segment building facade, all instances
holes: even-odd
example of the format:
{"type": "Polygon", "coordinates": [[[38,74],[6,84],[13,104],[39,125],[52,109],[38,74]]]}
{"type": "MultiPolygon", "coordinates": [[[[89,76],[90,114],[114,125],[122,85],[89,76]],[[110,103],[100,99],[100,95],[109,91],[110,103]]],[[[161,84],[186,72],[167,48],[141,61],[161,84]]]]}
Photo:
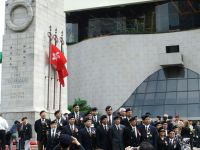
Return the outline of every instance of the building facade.
{"type": "Polygon", "coordinates": [[[65,5],[67,29],[68,59],[68,67],[70,75],[68,79],[68,97],[69,103],[73,103],[75,98],[87,99],[90,106],[97,106],[102,113],[107,105],[112,105],[114,110],[116,110],[121,107],[131,107],[134,111],[136,115],[140,116],[146,112],[150,112],[154,117],[166,113],[173,116],[177,114],[184,118],[199,119],[200,107],[200,67],[199,63],[200,53],[200,28],[200,0],[161,0],[163,1],[156,0],[142,1],[132,0],[114,2],[110,0],[99,2],[86,6],[86,3],[75,4],[66,0],[65,5]]]}

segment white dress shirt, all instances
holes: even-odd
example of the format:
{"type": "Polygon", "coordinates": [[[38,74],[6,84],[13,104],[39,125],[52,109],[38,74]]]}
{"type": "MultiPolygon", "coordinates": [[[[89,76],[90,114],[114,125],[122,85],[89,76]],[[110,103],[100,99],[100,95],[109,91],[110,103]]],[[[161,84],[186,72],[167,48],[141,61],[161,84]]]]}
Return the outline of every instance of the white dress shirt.
{"type": "Polygon", "coordinates": [[[0,130],[7,130],[8,128],[8,124],[6,120],[0,116],[0,130]]]}

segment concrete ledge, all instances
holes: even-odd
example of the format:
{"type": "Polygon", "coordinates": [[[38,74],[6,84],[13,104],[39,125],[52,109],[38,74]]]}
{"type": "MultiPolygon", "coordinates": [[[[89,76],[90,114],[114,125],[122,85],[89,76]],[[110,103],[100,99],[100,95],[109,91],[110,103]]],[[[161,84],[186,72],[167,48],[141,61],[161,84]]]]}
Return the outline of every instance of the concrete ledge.
{"type": "Polygon", "coordinates": [[[161,53],[163,54],[159,54],[159,62],[160,66],[164,67],[167,66],[181,66],[185,65],[183,63],[183,57],[181,53],[161,53]]]}

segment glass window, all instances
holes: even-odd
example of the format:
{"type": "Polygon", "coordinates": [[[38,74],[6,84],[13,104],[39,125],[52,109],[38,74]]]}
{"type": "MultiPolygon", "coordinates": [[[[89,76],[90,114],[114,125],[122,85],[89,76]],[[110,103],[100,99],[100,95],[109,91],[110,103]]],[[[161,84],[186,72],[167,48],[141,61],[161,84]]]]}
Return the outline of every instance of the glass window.
{"type": "Polygon", "coordinates": [[[193,71],[188,69],[188,78],[198,78],[198,74],[194,72],[193,71]]]}
{"type": "Polygon", "coordinates": [[[171,1],[163,1],[161,2],[157,1],[149,3],[134,4],[124,5],[123,7],[117,6],[106,8],[101,8],[89,10],[83,10],[67,13],[66,14],[66,23],[70,26],[67,29],[67,40],[68,44],[73,44],[89,38],[97,37],[106,35],[127,34],[134,34],[154,33],[176,31],[176,32],[184,30],[194,29],[200,27],[200,14],[199,1],[195,0],[175,0],[171,1]],[[69,25],[76,25],[73,27],[69,25]]]}
{"type": "Polygon", "coordinates": [[[155,94],[156,93],[148,93],[150,94],[146,94],[145,98],[144,105],[150,105],[154,104],[155,94]]]}
{"type": "Polygon", "coordinates": [[[142,111],[143,107],[140,107],[138,106],[133,108],[133,112],[134,116],[138,116],[139,119],[142,115],[142,111]]]}
{"type": "Polygon", "coordinates": [[[188,90],[190,91],[194,90],[198,90],[198,79],[188,79],[188,90]]]}
{"type": "Polygon", "coordinates": [[[165,73],[164,75],[164,70],[162,68],[159,72],[158,80],[166,80],[165,73]]]}
{"type": "Polygon", "coordinates": [[[151,92],[155,92],[156,91],[156,87],[157,81],[150,81],[149,83],[148,81],[147,88],[147,93],[151,92]]]}
{"type": "Polygon", "coordinates": [[[148,80],[150,81],[153,80],[157,80],[158,74],[158,72],[155,73],[149,76],[148,80]]]}
{"type": "Polygon", "coordinates": [[[193,92],[188,92],[188,103],[199,103],[200,102],[199,97],[199,91],[191,91],[193,92]]]}
{"type": "Polygon", "coordinates": [[[166,81],[158,81],[157,86],[157,92],[166,92],[166,81]]]}
{"type": "Polygon", "coordinates": [[[180,114],[184,118],[196,117],[200,110],[198,110],[200,105],[200,90],[199,85],[200,83],[199,74],[196,73],[188,69],[179,67],[170,67],[167,69],[162,69],[153,74],[146,79],[136,90],[138,93],[134,92],[127,101],[122,107],[132,107],[137,110],[136,114],[140,116],[146,112],[150,112],[154,118],[157,115],[162,115],[166,113],[173,116],[176,114],[180,114]],[[195,106],[194,110],[191,108],[195,106]],[[187,77],[188,74],[188,79],[187,77]]]}
{"type": "Polygon", "coordinates": [[[170,91],[176,91],[177,89],[177,80],[167,80],[167,89],[168,93],[170,91]]]}
{"type": "Polygon", "coordinates": [[[164,106],[162,105],[158,106],[154,106],[154,108],[152,112],[151,112],[153,117],[159,116],[157,115],[163,116],[164,112],[164,106]]]}
{"type": "Polygon", "coordinates": [[[175,116],[176,112],[176,105],[165,105],[164,108],[164,113],[165,113],[171,116],[175,116]]]}
{"type": "Polygon", "coordinates": [[[188,105],[188,116],[191,117],[199,117],[200,111],[200,105],[198,104],[190,104],[192,105],[188,105]]]}
{"type": "Polygon", "coordinates": [[[188,110],[187,105],[176,105],[175,110],[175,114],[179,114],[181,116],[187,117],[188,115],[188,113],[187,108],[188,110]]]}
{"type": "Polygon", "coordinates": [[[154,111],[154,106],[144,106],[143,109],[142,113],[143,112],[142,114],[146,114],[144,113],[149,112],[152,114],[154,111]]]}
{"type": "Polygon", "coordinates": [[[136,106],[139,105],[143,105],[144,97],[146,95],[142,94],[136,94],[135,104],[136,106]]]}
{"type": "Polygon", "coordinates": [[[165,97],[166,93],[156,93],[155,98],[155,105],[162,104],[166,103],[165,102],[165,97]]]}
{"type": "Polygon", "coordinates": [[[177,91],[187,91],[187,80],[178,80],[177,91]]]}
{"type": "Polygon", "coordinates": [[[177,92],[177,104],[187,104],[188,103],[187,92],[177,92]]]}
{"type": "Polygon", "coordinates": [[[146,88],[147,84],[147,82],[143,82],[137,89],[137,93],[145,93],[146,88]]]}
{"type": "Polygon", "coordinates": [[[128,100],[124,103],[124,107],[132,107],[134,102],[135,102],[135,95],[130,95],[132,96],[128,99],[130,100],[128,100]]]}
{"type": "Polygon", "coordinates": [[[176,92],[168,92],[170,93],[166,93],[166,97],[165,104],[176,104],[176,92]]]}

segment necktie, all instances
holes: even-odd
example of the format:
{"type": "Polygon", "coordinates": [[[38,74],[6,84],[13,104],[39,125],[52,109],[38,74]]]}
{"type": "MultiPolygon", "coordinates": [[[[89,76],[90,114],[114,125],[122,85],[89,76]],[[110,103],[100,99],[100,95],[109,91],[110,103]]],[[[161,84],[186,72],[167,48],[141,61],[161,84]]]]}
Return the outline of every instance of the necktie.
{"type": "Polygon", "coordinates": [[[71,124],[70,127],[71,131],[73,131],[73,126],[71,124]]]}
{"type": "Polygon", "coordinates": [[[137,139],[137,129],[135,127],[135,136],[137,139]]]}
{"type": "Polygon", "coordinates": [[[111,117],[109,115],[109,125],[111,125],[111,117]]]}
{"type": "Polygon", "coordinates": [[[107,131],[106,126],[105,124],[104,129],[106,131],[107,131]]]}
{"type": "Polygon", "coordinates": [[[76,115],[76,119],[79,120],[79,115],[77,111],[76,115]]]}
{"type": "Polygon", "coordinates": [[[173,141],[174,140],[170,139],[170,144],[173,145],[173,141]]]}
{"type": "Polygon", "coordinates": [[[52,138],[56,137],[55,136],[55,132],[54,134],[55,129],[53,129],[52,132],[52,138]]]}
{"type": "Polygon", "coordinates": [[[88,132],[91,137],[91,130],[92,129],[88,128],[88,132]]]}
{"type": "Polygon", "coordinates": [[[93,119],[94,121],[95,123],[96,121],[96,117],[95,115],[93,119]]]}
{"type": "Polygon", "coordinates": [[[119,126],[117,124],[117,129],[119,132],[119,126]]]}
{"type": "Polygon", "coordinates": [[[149,127],[145,126],[146,133],[148,133],[148,128],[149,127]]]}

